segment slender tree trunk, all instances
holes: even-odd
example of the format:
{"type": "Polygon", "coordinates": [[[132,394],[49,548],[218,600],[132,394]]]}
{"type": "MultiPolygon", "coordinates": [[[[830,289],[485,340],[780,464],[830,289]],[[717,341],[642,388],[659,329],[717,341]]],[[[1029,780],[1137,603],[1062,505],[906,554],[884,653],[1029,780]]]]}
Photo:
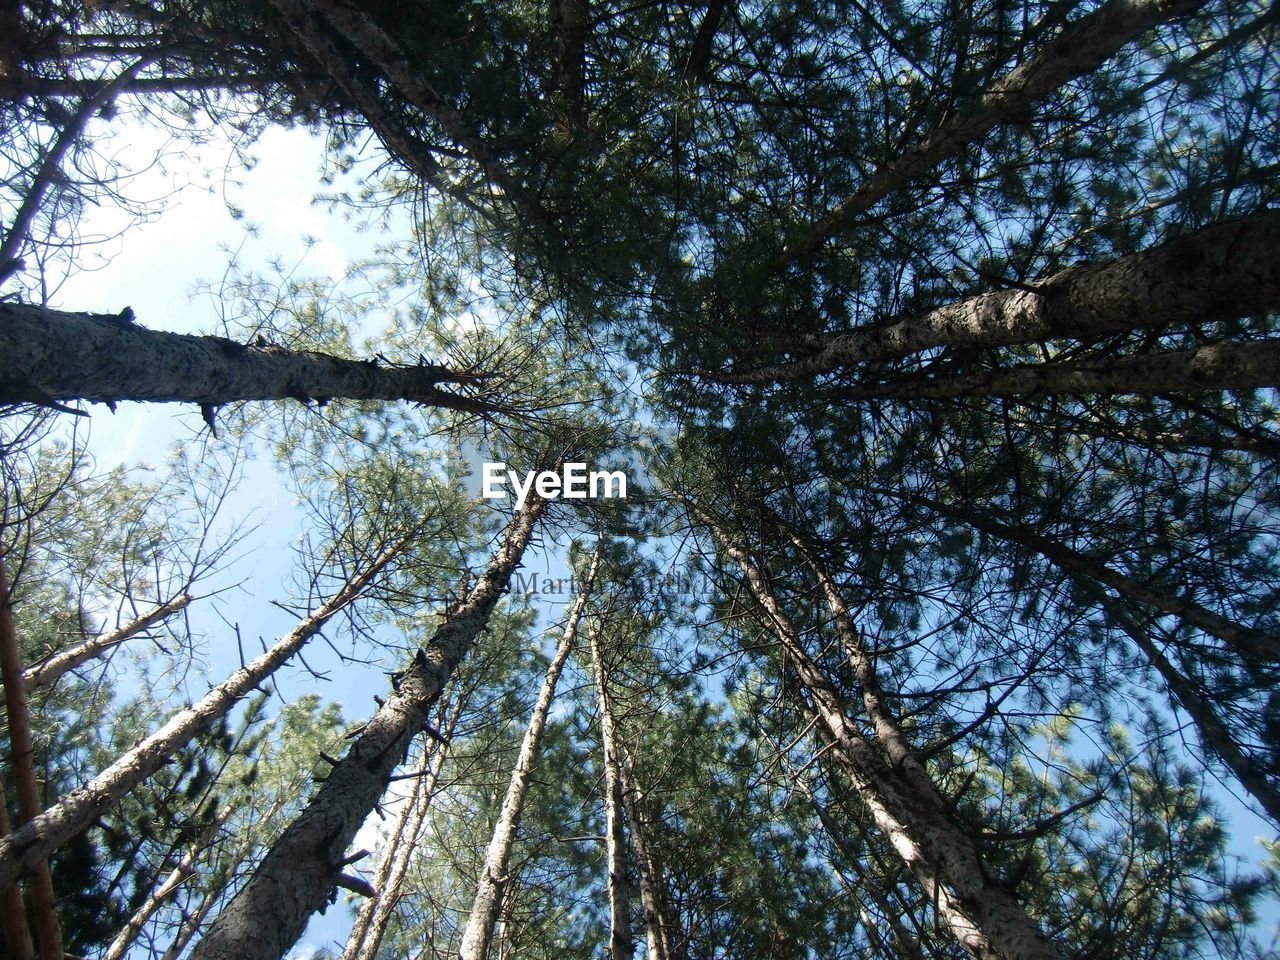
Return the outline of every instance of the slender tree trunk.
{"type": "Polygon", "coordinates": [[[653,846],[654,829],[646,805],[644,794],[635,775],[634,766],[625,748],[620,743],[619,748],[623,806],[626,817],[631,850],[640,880],[641,899],[646,921],[647,960],[677,960],[681,955],[675,917],[668,897],[665,872],[653,846]]]}
{"type": "Polygon", "coordinates": [[[581,129],[584,119],[585,56],[585,48],[590,29],[590,10],[586,0],[552,0],[553,17],[558,46],[558,56],[552,72],[551,90],[564,98],[565,109],[560,113],[559,121],[567,132],[581,129]]]}
{"type": "Polygon", "coordinates": [[[625,853],[626,844],[623,825],[624,814],[622,794],[621,769],[615,727],[606,686],[606,672],[602,656],[599,624],[591,624],[589,638],[599,710],[603,760],[603,784],[606,825],[607,893],[610,910],[609,960],[631,960],[634,954],[634,945],[630,922],[630,904],[625,853]]]}
{"type": "MultiPolygon", "coordinates": [[[[20,888],[16,885],[11,885],[0,894],[0,927],[3,933],[6,960],[34,960],[34,947],[27,921],[26,908],[20,888]]],[[[0,777],[0,838],[7,836],[12,829],[5,797],[4,780],[0,777]]]]}
{"type": "MultiPolygon", "coordinates": [[[[837,691],[808,653],[794,624],[784,613],[765,575],[708,515],[691,507],[711,532],[725,554],[739,566],[753,594],[791,660],[807,700],[803,701],[876,823],[917,879],[954,937],[978,960],[1059,960],[1057,951],[984,861],[974,839],[955,821],[946,800],[927,777],[916,775],[905,762],[889,763],[849,718],[837,691]]],[[[897,750],[894,741],[902,738],[900,733],[884,746],[891,758],[897,750]]],[[[879,739],[881,725],[872,718],[879,739]]]]}
{"type": "Polygon", "coordinates": [[[859,215],[871,209],[879,200],[932,170],[938,163],[978,140],[997,125],[1028,122],[1033,105],[1071,80],[1093,71],[1118,51],[1156,25],[1199,8],[1204,0],[1112,0],[1067,28],[1037,54],[993,83],[970,110],[945,121],[924,141],[872,175],[864,185],[783,248],[770,264],[776,270],[817,249],[859,215]]]}
{"type": "MultiPolygon", "coordinates": [[[[405,800],[386,843],[386,847],[371,880],[371,884],[377,895],[363,899],[341,955],[340,960],[356,960],[368,936],[371,924],[380,902],[387,896],[387,879],[391,876],[404,837],[411,821],[416,823],[418,810],[428,774],[415,778],[410,794],[405,800]]],[[[435,758],[441,751],[441,745],[433,742],[424,753],[428,771],[434,769],[435,758]]]]}
{"type": "Polygon", "coordinates": [[[422,71],[413,69],[412,61],[386,32],[359,7],[334,0],[270,0],[271,4],[301,36],[320,14],[395,85],[410,103],[437,122],[450,138],[480,167],[488,181],[499,189],[533,225],[548,226],[549,220],[534,194],[526,190],[489,149],[460,112],[433,89],[422,71]]]}
{"type": "Polygon", "coordinates": [[[1229,727],[1220,719],[1212,703],[1204,698],[1192,683],[1166,658],[1143,628],[1126,612],[1108,604],[1110,611],[1127,635],[1132,639],[1164,681],[1174,702],[1190,717],[1206,750],[1216,755],[1276,824],[1280,825],[1280,793],[1258,765],[1251,761],[1232,734],[1229,727]]]}
{"type": "Polygon", "coordinates": [[[995,537],[1017,544],[1041,555],[1065,571],[1112,588],[1122,596],[1181,619],[1185,623],[1215,637],[1247,659],[1275,662],[1280,658],[1280,645],[1275,637],[1262,631],[1236,623],[1184,597],[1163,593],[1094,559],[1047,538],[969,510],[962,512],[926,498],[912,496],[907,498],[955,518],[995,537]]]}
{"type": "Polygon", "coordinates": [[[208,828],[201,844],[192,844],[162,883],[154,888],[143,903],[120,931],[102,956],[102,960],[122,960],[139,935],[146,924],[175,891],[193,874],[209,840],[214,837],[234,811],[229,807],[220,811],[208,828]]]}
{"type": "Polygon", "coordinates": [[[792,362],[749,370],[705,374],[722,383],[759,385],[818,376],[855,363],[893,359],[944,346],[993,347],[1059,338],[1088,338],[1153,324],[1174,325],[1238,316],[1280,305],[1280,259],[1273,253],[1280,245],[1280,212],[1266,212],[1218,223],[1160,246],[1103,263],[1074,265],[1027,289],[1004,290],[968,298],[920,314],[862,330],[805,337],[780,345],[801,355],[792,362]]]}
{"type": "Polygon", "coordinates": [[[510,853],[516,837],[528,789],[537,760],[546,721],[561,673],[575,641],[577,630],[597,575],[602,545],[598,543],[588,571],[569,614],[562,638],[548,668],[533,709],[511,777],[507,792],[489,844],[460,948],[460,960],[487,960],[500,905],[509,885],[508,869],[510,853]]]}
{"type": "Polygon", "coordinates": [[[422,731],[430,708],[487,623],[529,541],[545,501],[532,497],[509,523],[500,548],[466,600],[438,630],[428,646],[419,650],[391,697],[369,721],[310,801],[267,853],[258,868],[191,953],[191,960],[280,960],[297,941],[312,914],[332,899],[350,841],[386,790],[393,772],[402,760],[412,737],[422,731]]]}
{"type": "Polygon", "coordinates": [[[48,190],[58,180],[62,170],[62,163],[73,144],[80,140],[89,121],[110,105],[144,67],[152,61],[153,57],[146,57],[139,60],[112,79],[105,82],[95,91],[84,96],[63,128],[34,176],[21,205],[15,213],[0,245],[0,284],[18,270],[28,234],[48,190]]]}
{"type": "Polygon", "coordinates": [[[841,388],[834,394],[843,400],[876,399],[916,400],[968,396],[1010,397],[1038,394],[1155,394],[1280,386],[1280,341],[1256,341],[1252,342],[1214,344],[1194,349],[1095,361],[1020,365],[996,370],[927,379],[909,379],[841,388]]]}
{"type": "Polygon", "coordinates": [[[376,888],[376,896],[365,901],[361,908],[358,923],[368,914],[359,942],[355,943],[356,929],[352,934],[340,960],[375,960],[393,913],[425,819],[435,794],[451,740],[467,703],[467,691],[458,690],[452,706],[444,711],[447,718],[441,728],[443,742],[433,742],[426,773],[417,779],[416,800],[412,803],[410,818],[399,841],[388,849],[376,888]]]}
{"type": "Polygon", "coordinates": [[[216,898],[216,891],[208,891],[202,898],[198,907],[194,912],[185,918],[174,939],[161,958],[161,960],[177,960],[197,933],[213,906],[216,898]]]}
{"type": "Polygon", "coordinates": [[[352,577],[315,612],[258,657],[234,673],[190,707],[175,714],[162,727],[129,750],[89,782],[69,792],[45,812],[0,841],[0,890],[14,883],[18,877],[63,844],[89,827],[102,812],[163,766],[178,749],[209,730],[243,698],[300,650],[331,618],[358,597],[382,569],[402,550],[405,540],[388,548],[352,577]]]}
{"type": "Polygon", "coordinates": [[[54,682],[64,674],[103,654],[188,606],[193,598],[188,594],[184,593],[158,606],[120,627],[53,655],[42,663],[27,669],[22,676],[28,691],[54,682]]]}
{"type": "Polygon", "coordinates": [[[190,402],[212,407],[242,400],[327,400],[331,398],[408,401],[474,413],[495,412],[496,406],[439,388],[440,383],[477,381],[482,378],[430,364],[395,366],[373,360],[358,361],[312,351],[293,351],[273,346],[247,345],[221,337],[181,334],[147,329],[132,320],[131,310],[119,315],[65,312],[27,304],[0,302],[0,403],[46,403],[73,398],[112,404],[117,401],[190,402]]]}
{"type": "MultiPolygon", "coordinates": [[[[40,791],[35,771],[35,755],[30,726],[30,712],[22,677],[21,658],[12,608],[12,599],[5,570],[6,560],[0,555],[0,674],[4,681],[4,694],[10,750],[20,828],[33,823],[41,813],[40,791]]],[[[56,900],[46,854],[30,863],[30,894],[36,934],[41,960],[62,960],[63,948],[61,932],[57,916],[56,900]]]]}

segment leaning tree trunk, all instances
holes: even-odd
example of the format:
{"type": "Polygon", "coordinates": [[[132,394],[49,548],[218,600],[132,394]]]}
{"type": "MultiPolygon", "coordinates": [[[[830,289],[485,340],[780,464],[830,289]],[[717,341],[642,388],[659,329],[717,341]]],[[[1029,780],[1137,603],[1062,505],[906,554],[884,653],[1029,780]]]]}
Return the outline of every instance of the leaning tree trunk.
{"type": "Polygon", "coordinates": [[[445,709],[446,720],[441,726],[441,739],[432,743],[425,773],[418,777],[412,801],[407,805],[397,834],[389,845],[374,884],[376,895],[363,903],[340,960],[375,960],[395,907],[425,819],[436,791],[452,737],[467,703],[469,691],[458,690],[453,704],[445,709]]]}
{"type": "Polygon", "coordinates": [[[917,378],[840,388],[832,394],[842,400],[879,399],[916,400],[968,396],[1011,397],[1038,394],[1158,394],[1280,386],[1280,341],[1262,341],[1212,344],[1194,349],[1090,361],[1020,365],[981,372],[931,378],[917,378]]]}
{"type": "Polygon", "coordinates": [[[1259,804],[1276,824],[1280,826],[1280,792],[1259,765],[1251,761],[1229,727],[1218,715],[1212,702],[1206,699],[1186,677],[1173,665],[1142,628],[1128,613],[1114,605],[1108,605],[1109,611],[1163,679],[1172,699],[1190,718],[1206,751],[1216,755],[1233,774],[1241,785],[1259,804]]]}
{"type": "Polygon", "coordinates": [[[155,624],[186,608],[193,599],[188,593],[182,594],[154,608],[126,624],[53,655],[41,663],[27,669],[22,676],[28,691],[52,683],[66,673],[106,653],[125,641],[143,632],[155,624]]]}
{"type": "Polygon", "coordinates": [[[544,728],[562,670],[571,652],[582,617],[598,571],[601,547],[598,543],[587,573],[567,620],[562,638],[547,670],[527,727],[504,801],[489,844],[460,948],[460,960],[487,960],[500,905],[509,884],[508,868],[510,853],[515,840],[527,793],[538,756],[544,728]]]}
{"type": "Polygon", "coordinates": [[[116,315],[68,312],[4,301],[0,306],[0,403],[29,402],[48,405],[71,398],[112,404],[118,401],[191,402],[209,409],[237,401],[295,399],[304,402],[333,399],[402,400],[480,414],[496,412],[500,406],[439,388],[439,384],[479,382],[485,378],[432,364],[396,365],[374,359],[359,361],[313,351],[295,351],[271,345],[246,344],[221,337],[181,334],[148,329],[134,322],[131,309],[116,315]]]}
{"type": "Polygon", "coordinates": [[[1026,289],[1003,290],[964,299],[914,316],[866,329],[779,341],[781,347],[795,350],[800,357],[789,363],[731,372],[709,372],[705,375],[722,383],[759,385],[818,376],[855,363],[893,359],[944,346],[994,347],[1061,338],[1089,338],[1154,324],[1177,325],[1238,316],[1274,308],[1280,301],[1280,259],[1274,255],[1280,244],[1280,212],[1271,211],[1211,225],[1197,232],[1150,249],[1103,263],[1074,265],[1026,289]]]}
{"type": "Polygon", "coordinates": [[[1027,121],[1031,106],[1074,78],[1092,72],[1115,53],[1156,25],[1199,8],[1204,0],[1113,0],[1066,29],[1040,52],[990,85],[971,109],[943,122],[926,140],[876,172],[860,189],[841,202],[805,233],[788,244],[771,262],[775,270],[815,250],[858,215],[865,212],[886,196],[929,172],[938,163],[978,140],[997,125],[1027,121]]]}
{"type": "Polygon", "coordinates": [[[125,924],[102,956],[101,960],[122,960],[149,920],[165,903],[194,873],[207,843],[214,837],[234,811],[230,806],[221,810],[205,831],[201,843],[191,845],[163,882],[151,890],[146,899],[125,924]]]}
{"type": "Polygon", "coordinates": [[[200,735],[207,732],[241,700],[299,651],[329,620],[359,596],[381,570],[403,549],[403,540],[385,550],[353,576],[315,612],[258,657],[234,673],[190,707],[174,715],[161,728],[135,745],[89,782],[69,792],[46,811],[5,838],[0,838],[0,890],[12,885],[20,874],[44,859],[57,848],[89,827],[105,810],[162,767],[176,751],[200,735]]]}
{"type": "Polygon", "coordinates": [[[1265,631],[1235,622],[1202,606],[1190,599],[1156,589],[1095,559],[1050,539],[968,509],[962,512],[939,502],[913,495],[906,498],[966,523],[987,534],[1023,547],[1044,557],[1066,572],[1111,588],[1125,598],[1179,618],[1182,622],[1218,639],[1247,660],[1275,663],[1280,659],[1280,640],[1265,631]]]}
{"type": "MultiPolygon", "coordinates": [[[[889,760],[852,722],[836,689],[808,653],[793,622],[786,616],[765,574],[708,514],[691,507],[719,544],[724,553],[739,566],[754,597],[780,641],[809,700],[802,701],[880,829],[918,880],[952,935],[978,960],[1059,960],[1058,952],[1010,892],[997,881],[995,872],[986,865],[975,840],[954,819],[949,805],[930,779],[889,760]]],[[[890,757],[898,749],[882,743],[890,757]]],[[[883,724],[872,720],[878,735],[883,724]]]]}
{"type": "Polygon", "coordinates": [[[193,949],[190,960],[280,960],[298,939],[312,914],[332,900],[345,863],[344,855],[358,829],[382,797],[412,738],[424,729],[428,712],[487,622],[530,540],[545,501],[533,497],[514,516],[492,561],[465,601],[439,628],[427,647],[419,649],[388,700],[369,721],[307,805],[273,845],[247,883],[214,922],[208,933],[193,949]]]}
{"type": "Polygon", "coordinates": [[[609,960],[631,960],[634,954],[634,945],[630,922],[630,905],[626,864],[621,768],[616,731],[606,686],[607,675],[602,656],[599,624],[593,624],[588,633],[597,694],[603,764],[603,789],[606,820],[606,835],[607,894],[610,910],[609,960]]]}
{"type": "MultiPolygon", "coordinates": [[[[7,559],[0,555],[0,675],[4,682],[4,700],[8,726],[8,737],[20,828],[18,833],[34,824],[41,812],[40,790],[35,771],[35,757],[30,725],[30,711],[22,676],[21,658],[12,607],[12,599],[5,569],[7,559]]],[[[29,888],[37,942],[41,960],[63,960],[63,946],[47,853],[30,863],[31,878],[29,888]]],[[[5,802],[0,793],[0,805],[5,802]]]]}

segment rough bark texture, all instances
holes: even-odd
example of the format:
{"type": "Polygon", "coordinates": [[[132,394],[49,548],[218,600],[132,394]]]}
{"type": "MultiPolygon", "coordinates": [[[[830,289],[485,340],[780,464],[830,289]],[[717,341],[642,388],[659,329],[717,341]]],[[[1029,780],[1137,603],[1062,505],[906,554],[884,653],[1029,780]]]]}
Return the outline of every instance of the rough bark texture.
{"type": "Polygon", "coordinates": [[[112,631],[107,632],[64,651],[59,652],[43,662],[24,671],[23,680],[28,691],[52,683],[67,672],[97,657],[187,607],[193,599],[189,594],[184,593],[112,631]]]}
{"type": "Polygon", "coordinates": [[[736,545],[707,514],[696,512],[727,556],[739,566],[754,596],[791,659],[802,688],[809,699],[802,701],[878,826],[920,883],[950,932],[967,951],[980,960],[1060,960],[1057,950],[983,861],[976,842],[954,821],[947,803],[930,780],[887,760],[849,718],[837,691],[806,651],[798,630],[783,611],[767,578],[746,552],[736,545]]]}
{"type": "MultiPolygon", "coordinates": [[[[20,827],[32,824],[41,814],[40,790],[35,771],[35,756],[30,727],[30,712],[22,677],[21,661],[4,558],[0,557],[0,676],[4,681],[4,695],[11,763],[20,827]]],[[[56,901],[46,854],[30,864],[31,879],[29,889],[37,942],[42,960],[63,960],[63,944],[56,911],[56,901]]],[[[0,793],[0,805],[5,800],[0,793]]]]}
{"type": "Polygon", "coordinates": [[[47,857],[49,853],[90,826],[105,808],[118,800],[161,767],[176,750],[212,728],[216,721],[289,659],[335,615],[357,597],[402,548],[399,543],[379,555],[312,614],[260,656],[232,674],[192,706],[177,713],[157,731],[126,752],[91,781],[67,793],[59,802],[0,842],[0,890],[14,883],[21,873],[47,857]]]}
{"type": "Polygon", "coordinates": [[[589,632],[590,647],[599,708],[603,761],[603,784],[606,825],[607,894],[610,912],[609,960],[630,960],[634,955],[634,942],[630,924],[630,905],[625,855],[626,844],[623,825],[624,813],[622,797],[621,766],[615,728],[606,687],[606,673],[602,656],[599,624],[593,624],[589,632]]]}
{"type": "Polygon", "coordinates": [[[480,401],[440,389],[438,383],[465,381],[468,377],[437,365],[393,366],[371,360],[363,362],[311,351],[293,351],[273,346],[247,345],[221,337],[180,334],[148,329],[132,321],[131,310],[118,315],[66,312],[18,303],[0,303],[0,403],[41,402],[75,399],[112,403],[119,401],[190,402],[216,406],[240,400],[272,400],[292,398],[303,402],[336,398],[409,401],[481,414],[494,409],[480,401]]]}
{"type": "Polygon", "coordinates": [[[1280,213],[1266,212],[1235,220],[1225,221],[1151,249],[1103,263],[1074,265],[1035,285],[1035,290],[1005,290],[972,297],[909,318],[862,330],[806,338],[797,345],[807,353],[793,362],[750,370],[710,374],[723,383],[760,384],[818,376],[858,362],[888,360],[943,346],[1000,346],[1060,338],[1087,338],[1149,325],[1174,325],[1228,318],[1273,308],[1280,303],[1280,213]]]}
{"type": "Polygon", "coordinates": [[[1163,654],[1142,627],[1125,612],[1113,609],[1113,613],[1124,631],[1129,635],[1164,681],[1174,701],[1190,717],[1205,748],[1218,757],[1276,824],[1280,826],[1280,793],[1258,765],[1252,762],[1232,735],[1230,729],[1219,717],[1212,703],[1205,700],[1193,685],[1163,654]]]}
{"type": "Polygon", "coordinates": [[[532,536],[536,520],[545,502],[533,497],[516,513],[494,558],[461,607],[438,630],[427,647],[420,649],[390,698],[372,718],[295,820],[288,826],[245,885],[192,950],[189,960],[280,960],[295,943],[313,913],[332,901],[348,844],[385,792],[396,767],[402,762],[411,739],[423,730],[428,712],[457,667],[485,626],[532,536]]]}
{"type": "Polygon", "coordinates": [[[150,891],[146,899],[121,929],[100,960],[122,960],[148,921],[165,902],[195,871],[196,865],[205,851],[205,847],[234,811],[229,807],[221,810],[205,832],[202,843],[190,846],[163,882],[150,891]]]}
{"type": "Polygon", "coordinates": [[[1036,394],[1155,394],[1280,386],[1280,342],[1258,341],[1253,342],[1213,344],[1194,349],[1099,361],[1023,365],[972,374],[854,386],[838,390],[840,399],[930,399],[969,396],[1009,397],[1036,394]]]}
{"type": "Polygon", "coordinates": [[[598,572],[600,549],[598,545],[582,586],[568,617],[562,638],[549,666],[535,703],[511,777],[506,795],[489,844],[460,949],[461,960],[487,960],[500,905],[509,879],[507,872],[511,849],[516,837],[528,789],[539,752],[543,731],[561,673],[574,644],[578,627],[598,572]]]}
{"type": "Polygon", "coordinates": [[[340,960],[375,960],[394,910],[426,816],[437,787],[450,742],[467,702],[466,692],[458,691],[452,706],[446,709],[447,719],[441,726],[442,742],[433,742],[426,772],[418,778],[413,801],[406,808],[407,820],[396,842],[389,846],[375,885],[376,896],[364,902],[340,960]]]}
{"type": "Polygon", "coordinates": [[[992,84],[971,109],[943,123],[924,141],[891,164],[877,171],[860,189],[840,203],[800,237],[788,244],[774,259],[775,269],[817,249],[859,214],[867,211],[885,196],[930,171],[936,164],[976,141],[997,125],[1030,120],[1030,107],[1072,79],[1090,73],[1123,47],[1157,24],[1200,8],[1204,0],[1114,0],[1062,31],[1046,48],[992,84]]]}

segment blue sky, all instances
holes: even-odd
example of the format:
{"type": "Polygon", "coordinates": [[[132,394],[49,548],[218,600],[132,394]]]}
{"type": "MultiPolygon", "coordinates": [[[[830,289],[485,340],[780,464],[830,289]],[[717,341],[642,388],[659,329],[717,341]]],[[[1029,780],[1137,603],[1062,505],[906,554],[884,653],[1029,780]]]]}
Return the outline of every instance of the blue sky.
{"type": "MultiPolygon", "coordinates": [[[[258,159],[252,170],[237,170],[230,144],[215,137],[196,157],[177,158],[168,171],[152,169],[128,187],[134,198],[171,195],[159,217],[129,225],[113,209],[99,208],[86,213],[85,232],[109,235],[129,227],[122,239],[105,241],[53,294],[52,305],[65,309],[113,312],[129,305],[144,326],[180,332],[209,331],[219,322],[214,299],[197,291],[198,281],[217,282],[232,250],[250,267],[274,257],[302,265],[302,272],[340,278],[351,264],[370,251],[378,236],[357,232],[311,199],[321,188],[322,144],[306,130],[269,128],[251,150],[258,159]],[[245,212],[242,220],[232,215],[229,204],[245,212]]],[[[271,603],[285,594],[296,569],[292,549],[306,522],[266,455],[246,463],[244,480],[229,503],[226,521],[256,524],[234,567],[223,572],[222,583],[243,582],[245,587],[192,609],[193,624],[206,637],[204,671],[188,680],[188,694],[199,696],[206,678],[219,678],[239,664],[228,624],[241,624],[246,641],[269,640],[293,625],[290,617],[271,603]]],[[[114,415],[101,406],[93,408],[90,448],[101,466],[163,463],[171,446],[201,436],[206,428],[194,407],[124,403],[114,415]]],[[[286,668],[279,682],[286,697],[313,689],[343,703],[345,719],[356,720],[372,711],[372,697],[385,689],[386,677],[379,669],[333,669],[334,681],[320,684],[302,669],[286,668]]],[[[1233,852],[1255,864],[1263,854],[1257,838],[1273,835],[1265,822],[1224,788],[1214,791],[1230,822],[1233,852]]],[[[345,907],[316,918],[294,955],[305,956],[317,945],[342,941],[350,921],[345,907]]],[[[137,155],[140,166],[162,149],[162,138],[144,128],[121,126],[120,150],[137,155]]],[[[552,544],[528,558],[524,572],[555,578],[567,575],[560,544],[552,544]]],[[[340,665],[324,644],[307,651],[307,661],[322,672],[340,665]]],[[[568,596],[556,595],[543,600],[542,626],[558,619],[568,596]]],[[[1276,929],[1280,914],[1274,903],[1259,923],[1259,932],[1276,929]]]]}

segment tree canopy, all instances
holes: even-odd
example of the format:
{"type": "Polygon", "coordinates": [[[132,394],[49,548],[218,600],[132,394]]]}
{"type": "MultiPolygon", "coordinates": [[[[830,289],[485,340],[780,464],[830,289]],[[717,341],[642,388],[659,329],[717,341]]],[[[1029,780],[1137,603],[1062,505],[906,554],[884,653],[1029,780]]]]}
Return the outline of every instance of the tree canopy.
{"type": "Polygon", "coordinates": [[[347,0],[32,0],[0,8],[0,586],[4,753],[0,869],[5,957],[282,960],[311,926],[342,959],[547,957],[1100,958],[1266,957],[1280,938],[1280,420],[1280,196],[1280,19],[1273,4],[1221,0],[698,2],[347,0]],[[323,137],[331,228],[378,236],[345,278],[232,259],[219,280],[201,276],[222,320],[209,330],[113,304],[61,302],[59,278],[84,268],[94,210],[181,217],[131,198],[113,130],[162,135],[179,150],[230,136],[242,159],[265,130],[301,125],[323,137]],[[151,475],[97,464],[81,425],[125,404],[196,409],[200,424],[151,475]],[[480,463],[556,474],[574,464],[627,477],[625,498],[569,497],[538,481],[518,505],[481,497],[480,463]],[[302,538],[241,525],[247,474],[293,495],[302,538]],[[237,596],[276,590],[251,563],[266,543],[292,566],[293,589],[262,610],[237,596]],[[333,678],[385,688],[368,706],[317,694],[333,678]]]}

